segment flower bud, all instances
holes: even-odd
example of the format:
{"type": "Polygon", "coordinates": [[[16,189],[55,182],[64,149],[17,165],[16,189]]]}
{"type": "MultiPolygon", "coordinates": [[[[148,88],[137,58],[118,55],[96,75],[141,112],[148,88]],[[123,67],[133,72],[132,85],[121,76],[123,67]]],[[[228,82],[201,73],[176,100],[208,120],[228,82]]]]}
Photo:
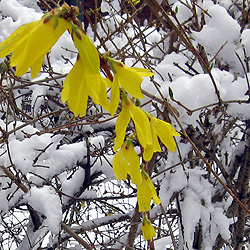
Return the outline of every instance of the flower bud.
{"type": "Polygon", "coordinates": [[[53,15],[49,13],[47,14],[46,15],[43,21],[44,24],[49,22],[54,16],[55,15],[53,15]]]}

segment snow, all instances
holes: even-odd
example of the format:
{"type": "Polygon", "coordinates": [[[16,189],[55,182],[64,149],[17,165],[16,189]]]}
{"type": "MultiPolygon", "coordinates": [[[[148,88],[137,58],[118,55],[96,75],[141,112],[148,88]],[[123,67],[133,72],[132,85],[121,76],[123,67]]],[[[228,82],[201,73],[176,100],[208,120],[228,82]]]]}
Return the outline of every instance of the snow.
{"type": "Polygon", "coordinates": [[[215,238],[218,234],[218,232],[220,233],[221,237],[225,240],[231,239],[230,238],[230,232],[228,231],[229,225],[230,227],[230,222],[227,217],[226,217],[222,208],[215,208],[212,215],[212,223],[213,227],[212,230],[215,238]]]}
{"type": "Polygon", "coordinates": [[[182,23],[189,19],[189,18],[193,16],[193,14],[188,7],[188,5],[184,5],[184,4],[178,1],[176,2],[175,3],[172,8],[173,10],[177,10],[177,11],[176,15],[180,23],[182,23]]]}
{"type": "Polygon", "coordinates": [[[41,11],[37,12],[33,9],[22,6],[18,1],[14,0],[4,0],[0,1],[0,6],[1,14],[5,16],[8,16],[3,20],[1,20],[0,25],[1,32],[0,36],[0,40],[1,42],[5,39],[16,29],[20,26],[26,23],[36,20],[40,19],[42,15],[41,11]]]}
{"type": "Polygon", "coordinates": [[[84,199],[92,199],[97,198],[97,195],[95,191],[91,190],[86,190],[86,192],[85,190],[79,198],[84,199]]]}
{"type": "MultiPolygon", "coordinates": [[[[70,168],[79,161],[83,160],[86,154],[85,142],[81,142],[73,144],[68,145],[66,144],[59,146],[60,141],[63,137],[60,135],[53,136],[52,134],[46,133],[41,135],[33,134],[38,131],[29,125],[20,130],[17,130],[16,135],[12,134],[10,138],[8,147],[10,152],[9,154],[11,159],[6,154],[0,158],[0,164],[6,166],[10,166],[10,159],[14,166],[24,174],[30,173],[35,173],[46,178],[51,177],[60,172],[66,167],[70,168]],[[25,133],[27,135],[33,135],[25,138],[25,133]]],[[[30,180],[41,182],[41,179],[34,176],[30,180]]],[[[10,129],[9,130],[13,127],[14,123],[9,124],[10,129]]],[[[0,151],[4,152],[6,148],[0,149],[0,150],[0,151]]],[[[21,127],[21,122],[17,124],[21,127]]]]}
{"type": "Polygon", "coordinates": [[[85,170],[81,168],[80,167],[70,179],[68,175],[68,174],[64,172],[59,177],[61,184],[61,186],[62,192],[66,194],[66,196],[63,196],[62,199],[63,204],[67,204],[68,200],[69,202],[69,197],[67,196],[74,196],[74,195],[79,189],[79,187],[81,187],[84,180],[85,174],[85,170]]]}
{"type": "Polygon", "coordinates": [[[92,146],[93,146],[98,149],[102,149],[104,147],[105,143],[104,137],[100,135],[93,138],[89,138],[91,139],[89,140],[92,146]]]}
{"type": "Polygon", "coordinates": [[[62,211],[60,199],[58,195],[54,192],[51,187],[47,186],[43,186],[42,188],[32,187],[29,192],[29,193],[25,195],[25,197],[28,201],[29,204],[43,215],[46,216],[44,223],[45,226],[48,226],[48,228],[53,234],[57,234],[59,232],[60,228],[60,224],[62,220],[62,211]]]}
{"type": "Polygon", "coordinates": [[[250,29],[246,29],[245,31],[244,29],[241,35],[241,43],[244,47],[244,48],[246,51],[247,56],[249,56],[250,54],[250,29]]]}
{"type": "Polygon", "coordinates": [[[206,16],[207,23],[200,32],[193,32],[193,38],[198,42],[205,47],[206,51],[213,57],[219,52],[216,58],[221,58],[222,61],[227,63],[233,66],[233,67],[240,68],[237,58],[234,53],[237,49],[237,44],[240,38],[240,25],[227,13],[226,9],[219,5],[213,5],[212,7],[208,8],[208,12],[211,17],[206,16]],[[224,46],[220,52],[219,51],[223,45],[224,46]],[[232,53],[228,53],[229,50],[232,53]]]}
{"type": "Polygon", "coordinates": [[[182,223],[184,227],[184,236],[183,234],[184,243],[188,248],[192,247],[194,236],[194,230],[200,221],[204,231],[206,232],[204,240],[204,249],[215,242],[218,233],[221,234],[222,238],[226,240],[230,238],[230,232],[228,231],[230,222],[225,215],[222,207],[216,207],[216,204],[211,205],[212,190],[211,185],[202,178],[202,175],[206,173],[205,171],[198,168],[184,170],[180,167],[177,167],[174,172],[168,172],[163,180],[160,192],[160,196],[163,207],[168,205],[170,199],[174,193],[182,192],[184,200],[181,203],[181,211],[183,211],[181,224],[182,223]],[[211,223],[213,222],[213,227],[210,231],[211,223]],[[212,218],[212,222],[211,222],[210,218],[212,218]]]}
{"type": "MultiPolygon", "coordinates": [[[[36,18],[41,17],[41,10],[40,13],[38,13],[34,10],[23,6],[15,0],[1,0],[0,4],[0,8],[3,15],[10,17],[15,21],[21,22],[22,22],[22,24],[32,21],[36,18]],[[20,10],[22,10],[22,14],[20,16],[20,10]]],[[[10,28],[12,27],[8,27],[8,29],[10,28]]]]}
{"type": "Polygon", "coordinates": [[[155,247],[157,250],[166,250],[166,247],[172,243],[172,240],[170,236],[166,237],[163,238],[159,239],[158,239],[154,241],[155,247]]]}
{"type": "MultiPolygon", "coordinates": [[[[7,213],[11,206],[19,201],[27,202],[42,215],[47,216],[42,225],[55,234],[59,232],[62,219],[62,205],[66,205],[70,199],[82,186],[86,173],[87,151],[85,139],[73,143],[70,136],[51,133],[37,134],[43,130],[34,123],[28,125],[18,121],[8,122],[8,126],[1,118],[0,127],[8,132],[14,130],[8,137],[8,145],[3,143],[0,148],[0,165],[9,166],[14,166],[17,171],[26,176],[30,191],[23,197],[23,193],[19,190],[14,194],[14,198],[9,202],[6,198],[15,191],[14,185],[8,190],[3,190],[8,184],[7,180],[1,177],[0,196],[0,209],[7,213]],[[52,187],[43,184],[45,179],[50,180],[56,176],[63,194],[61,198],[52,187]]],[[[189,157],[192,148],[189,144],[183,143],[183,138],[176,138],[179,151],[167,155],[167,160],[159,160],[158,172],[164,171],[152,180],[161,183],[159,193],[163,207],[167,208],[174,194],[178,193],[183,198],[180,202],[182,217],[180,222],[184,227],[183,244],[192,249],[195,228],[200,222],[204,232],[203,249],[208,250],[212,248],[218,234],[225,240],[230,240],[229,226],[233,222],[225,216],[225,211],[232,200],[212,203],[214,187],[204,175],[208,173],[199,162],[191,169],[189,163],[180,163],[189,157]],[[177,163],[175,168],[165,171],[177,163]]],[[[223,63],[230,65],[230,71],[222,71],[215,65],[211,72],[223,101],[227,102],[227,115],[232,117],[246,120],[250,118],[247,90],[248,84],[239,61],[235,55],[236,51],[244,60],[242,49],[245,48],[246,56],[250,57],[250,29],[246,29],[241,33],[239,24],[232,18],[227,10],[232,2],[228,0],[222,0],[215,4],[210,0],[198,1],[201,8],[207,11],[209,15],[205,15],[205,25],[200,32],[191,31],[190,36],[193,40],[195,47],[197,42],[204,46],[209,55],[209,60],[213,58],[224,44],[222,49],[216,57],[223,63]]],[[[156,61],[154,78],[158,85],[160,92],[179,113],[179,118],[184,127],[188,125],[197,126],[197,122],[202,111],[214,108],[218,100],[213,84],[209,75],[205,73],[197,61],[192,66],[198,73],[187,74],[176,65],[188,71],[186,63],[190,63],[189,54],[174,52],[165,56],[162,60],[156,61]],[[169,98],[169,88],[173,89],[173,98],[192,111],[192,115],[187,114],[188,111],[169,98]]],[[[98,124],[81,126],[80,133],[89,132],[91,174],[102,172],[102,181],[98,187],[103,191],[115,177],[111,166],[113,155],[112,149],[106,150],[107,142],[111,144],[116,118],[104,123],[108,116],[103,116],[98,124]],[[96,131],[106,129],[105,133],[96,131]]],[[[18,27],[23,24],[40,18],[43,14],[35,4],[27,0],[0,0],[1,15],[8,16],[0,21],[0,41],[4,40],[18,27]]],[[[53,48],[50,54],[50,62],[57,73],[66,74],[73,67],[62,59],[62,54],[74,64],[76,57],[76,50],[69,35],[66,31],[53,48]]],[[[18,97],[31,90],[31,107],[34,117],[38,114],[43,104],[47,101],[44,97],[51,90],[49,86],[35,84],[27,89],[12,91],[18,108],[22,109],[22,99],[18,97]]],[[[120,11],[119,0],[112,0],[112,4],[102,1],[101,11],[109,14],[104,18],[109,20],[103,23],[104,28],[112,32],[127,15],[119,16],[115,21],[109,17],[120,11]]],[[[222,144],[222,148],[218,150],[218,154],[228,153],[229,163],[244,152],[245,142],[239,142],[236,146],[232,144],[231,138],[227,136],[222,144]]],[[[117,49],[114,44],[120,49],[127,45],[129,39],[122,33],[106,42],[107,47],[113,54],[117,53],[117,49]]],[[[145,31],[144,35],[149,49],[162,38],[164,32],[151,27],[145,31]]],[[[182,23],[193,16],[190,10],[181,2],[173,0],[174,8],[178,7],[177,16],[182,23]]],[[[91,227],[94,223],[103,224],[113,219],[119,219],[119,214],[98,218],[91,214],[93,220],[89,220],[83,223],[83,227],[91,227]]],[[[158,97],[160,95],[151,80],[146,77],[142,84],[142,89],[158,97]]],[[[91,200],[99,197],[102,193],[90,188],[81,194],[79,198],[91,200]]],[[[169,236],[155,241],[156,250],[164,250],[172,241],[169,236]]],[[[145,52],[139,38],[136,42],[137,53],[143,56],[145,52]]],[[[213,134],[218,136],[221,132],[222,124],[216,124],[215,118],[213,134]]],[[[128,26],[127,31],[128,37],[132,38],[137,35],[132,26],[128,26]]],[[[161,55],[158,47],[149,52],[152,57],[161,55]]],[[[151,103],[143,108],[149,112],[157,113],[151,103]]],[[[125,58],[127,66],[132,66],[135,62],[135,58],[125,58]]],[[[116,187],[113,192],[120,193],[121,182],[115,182],[116,187]]],[[[49,75],[45,73],[41,73],[34,81],[44,79],[49,75]]],[[[156,206],[151,213],[156,217],[160,209],[156,206]]],[[[86,31],[93,39],[94,35],[89,27],[86,31]]],[[[11,87],[11,82],[3,82],[3,86],[11,87]]],[[[171,117],[174,126],[180,131],[179,127],[171,117]]],[[[149,97],[145,97],[141,103],[149,101],[149,97]]],[[[142,68],[142,63],[138,63],[134,65],[142,68]]],[[[105,32],[100,31],[100,35],[105,37],[105,32]]],[[[41,238],[48,231],[42,231],[41,238]]],[[[240,127],[236,133],[242,134],[240,127]]],[[[128,209],[130,217],[133,210],[128,209]]],[[[135,52],[131,50],[126,52],[133,54],[135,52]]],[[[74,129],[65,131],[74,133],[74,129]]],[[[250,80],[250,72],[246,75],[250,80]]],[[[224,157],[221,161],[226,165],[224,157]]],[[[227,165],[229,173],[231,168],[227,165]]],[[[2,130],[0,136],[4,136],[2,130]]],[[[138,146],[135,150],[140,151],[138,146]]],[[[91,110],[96,111],[93,106],[91,110]]],[[[29,78],[28,74],[24,76],[29,78]]]]}
{"type": "MultiPolygon", "coordinates": [[[[8,213],[8,210],[9,206],[8,201],[6,197],[7,192],[1,188],[0,189],[0,210],[5,211],[3,212],[8,213]]],[[[1,169],[0,174],[3,174],[1,169]]],[[[2,185],[5,184],[7,183],[2,183],[2,185]]]]}

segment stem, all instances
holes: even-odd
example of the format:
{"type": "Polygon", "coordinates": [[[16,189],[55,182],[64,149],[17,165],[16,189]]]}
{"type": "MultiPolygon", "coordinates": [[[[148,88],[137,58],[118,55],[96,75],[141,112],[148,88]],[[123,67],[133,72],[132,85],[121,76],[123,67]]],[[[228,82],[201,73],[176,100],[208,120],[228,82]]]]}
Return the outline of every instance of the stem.
{"type": "Polygon", "coordinates": [[[53,10],[52,9],[47,3],[47,2],[43,0],[39,0],[42,5],[49,11],[53,10]]]}
{"type": "Polygon", "coordinates": [[[170,223],[167,217],[167,215],[162,205],[163,204],[160,204],[161,210],[166,220],[166,222],[168,226],[169,231],[171,239],[173,244],[174,250],[177,250],[178,249],[175,239],[172,228],[171,227],[170,223]]]}
{"type": "Polygon", "coordinates": [[[64,230],[70,235],[86,249],[89,250],[95,249],[91,246],[85,241],[80,237],[73,231],[72,231],[70,227],[68,227],[65,223],[61,222],[62,229],[64,230]]]}

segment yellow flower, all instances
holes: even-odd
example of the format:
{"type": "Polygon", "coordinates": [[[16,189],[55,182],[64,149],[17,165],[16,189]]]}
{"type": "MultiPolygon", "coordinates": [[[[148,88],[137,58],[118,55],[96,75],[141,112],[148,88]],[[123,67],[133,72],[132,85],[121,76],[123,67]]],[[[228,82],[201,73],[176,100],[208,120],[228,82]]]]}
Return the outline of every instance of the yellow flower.
{"type": "Polygon", "coordinates": [[[142,147],[145,148],[147,144],[152,144],[152,139],[149,120],[145,112],[135,105],[128,97],[124,97],[122,101],[122,110],[119,115],[115,126],[116,134],[115,144],[113,149],[116,151],[121,147],[124,141],[126,130],[129,123],[132,118],[135,127],[138,140],[142,147]]]}
{"type": "Polygon", "coordinates": [[[79,56],[78,59],[74,66],[67,76],[65,80],[63,85],[63,89],[61,94],[61,98],[62,102],[67,102],[69,108],[74,114],[76,116],[81,115],[79,116],[84,116],[86,113],[86,109],[89,91],[88,92],[87,76],[88,78],[86,69],[85,64],[79,56]]]}
{"type": "Polygon", "coordinates": [[[142,228],[142,232],[145,239],[146,240],[152,241],[153,237],[157,236],[156,235],[155,230],[153,226],[149,220],[145,218],[143,219],[142,228]]]}
{"type": "Polygon", "coordinates": [[[121,86],[128,93],[132,96],[139,99],[144,98],[144,96],[142,93],[140,85],[143,80],[143,77],[149,77],[153,75],[155,73],[150,72],[148,69],[132,67],[129,67],[125,65],[121,62],[113,59],[109,57],[107,57],[114,75],[113,84],[112,83],[111,94],[111,115],[113,115],[116,111],[119,103],[120,95],[119,87],[121,86]]]}
{"type": "Polygon", "coordinates": [[[147,114],[150,121],[150,125],[152,136],[152,143],[151,145],[147,145],[145,149],[144,147],[143,157],[145,161],[149,161],[152,157],[153,153],[161,151],[161,148],[159,144],[158,137],[166,147],[167,148],[173,153],[176,149],[176,144],[173,136],[180,136],[180,134],[174,129],[170,123],[161,120],[148,113],[147,114]]]}
{"type": "Polygon", "coordinates": [[[46,54],[50,51],[52,47],[63,33],[68,29],[68,22],[64,19],[50,13],[43,16],[41,20],[38,20],[21,26],[8,38],[0,44],[0,57],[4,57],[10,53],[13,52],[11,57],[10,64],[12,67],[16,66],[16,75],[21,76],[27,72],[30,67],[31,69],[31,75],[33,78],[36,77],[39,72],[43,62],[45,54],[46,54]]]}
{"type": "Polygon", "coordinates": [[[118,61],[115,62],[117,63],[113,63],[113,67],[115,71],[114,74],[114,81],[117,81],[119,84],[119,86],[123,87],[125,91],[134,97],[139,99],[144,98],[144,95],[142,94],[140,86],[142,81],[143,81],[143,77],[142,76],[146,77],[150,77],[155,73],[150,72],[148,69],[132,67],[129,67],[118,61]]]}
{"type": "Polygon", "coordinates": [[[138,185],[137,186],[137,195],[139,207],[139,212],[143,212],[151,210],[150,209],[150,205],[152,197],[154,201],[154,202],[159,205],[161,202],[161,201],[157,195],[156,192],[155,188],[150,178],[146,172],[144,171],[142,171],[142,182],[138,185]]]}
{"type": "Polygon", "coordinates": [[[97,74],[92,74],[88,71],[88,67],[83,59],[79,56],[74,66],[70,72],[67,76],[63,85],[63,89],[61,94],[61,98],[62,102],[67,102],[69,109],[73,112],[75,116],[82,116],[86,115],[86,111],[88,96],[90,96],[96,104],[100,104],[107,110],[109,110],[109,104],[106,94],[106,89],[104,84],[99,73],[97,74]]]}
{"type": "Polygon", "coordinates": [[[124,144],[121,150],[117,152],[113,159],[113,170],[117,179],[120,180],[126,180],[127,176],[128,173],[131,177],[131,181],[135,184],[139,184],[143,181],[142,180],[140,169],[140,161],[139,157],[135,151],[134,152],[134,147],[132,142],[128,139],[124,144]]]}
{"type": "Polygon", "coordinates": [[[84,30],[83,30],[71,22],[71,27],[70,32],[72,36],[75,45],[78,51],[80,56],[84,61],[86,65],[86,70],[91,74],[99,74],[100,66],[100,60],[98,52],[96,48],[93,43],[84,30]]]}
{"type": "Polygon", "coordinates": [[[84,116],[86,113],[86,108],[87,104],[88,96],[90,96],[96,104],[101,104],[109,113],[110,105],[106,93],[105,80],[106,79],[102,78],[99,72],[100,66],[100,62],[99,55],[94,45],[84,31],[72,23],[71,24],[71,32],[74,43],[79,52],[77,61],[72,69],[66,78],[64,83],[63,88],[61,95],[62,102],[67,102],[69,109],[73,112],[75,116],[84,116]]]}

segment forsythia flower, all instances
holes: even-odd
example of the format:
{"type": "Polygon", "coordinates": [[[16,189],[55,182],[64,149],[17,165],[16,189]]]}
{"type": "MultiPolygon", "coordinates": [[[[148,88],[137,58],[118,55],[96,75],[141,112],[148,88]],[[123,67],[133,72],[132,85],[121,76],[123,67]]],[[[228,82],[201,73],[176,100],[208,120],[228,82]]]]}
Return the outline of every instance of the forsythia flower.
{"type": "Polygon", "coordinates": [[[101,104],[108,112],[110,106],[106,93],[105,80],[101,76],[99,72],[100,66],[100,62],[99,55],[94,45],[84,31],[72,23],[72,27],[71,32],[74,43],[79,52],[79,55],[77,61],[72,69],[66,78],[63,85],[63,89],[61,95],[62,102],[67,102],[70,110],[74,113],[75,116],[84,116],[86,113],[86,108],[87,104],[88,96],[90,96],[96,104],[101,104]]]}
{"type": "Polygon", "coordinates": [[[27,72],[30,67],[31,69],[31,75],[33,78],[36,77],[39,72],[43,62],[45,55],[50,51],[52,47],[63,33],[68,29],[68,22],[64,19],[52,14],[53,13],[49,13],[43,16],[41,20],[39,20],[20,26],[13,34],[0,44],[0,57],[3,57],[13,52],[11,57],[10,64],[12,67],[16,66],[16,75],[21,76],[27,72]]]}
{"type": "Polygon", "coordinates": [[[150,221],[146,218],[143,219],[142,228],[142,232],[145,239],[146,240],[152,241],[153,237],[157,236],[156,235],[155,230],[150,221]]]}
{"type": "Polygon", "coordinates": [[[140,161],[139,157],[135,151],[134,152],[134,147],[132,141],[128,140],[124,143],[124,144],[121,150],[117,152],[113,159],[113,170],[115,174],[117,179],[122,180],[120,179],[126,180],[128,174],[130,175],[131,179],[134,184],[139,184],[143,181],[142,180],[140,169],[140,161]]]}
{"type": "Polygon", "coordinates": [[[150,126],[152,135],[152,143],[151,145],[147,145],[144,149],[143,156],[144,160],[149,161],[152,157],[153,153],[156,152],[161,151],[161,148],[159,144],[158,137],[166,147],[167,148],[173,153],[176,149],[176,144],[173,136],[180,136],[180,134],[174,129],[170,123],[161,120],[148,113],[147,114],[150,122],[150,126]]]}
{"type": "Polygon", "coordinates": [[[100,64],[100,60],[98,52],[96,48],[91,40],[88,36],[85,31],[80,28],[72,23],[71,24],[71,28],[70,32],[72,36],[75,45],[78,51],[80,56],[84,61],[85,65],[86,63],[86,68],[89,73],[95,75],[99,74],[100,64]]]}
{"type": "Polygon", "coordinates": [[[152,208],[150,208],[151,199],[153,198],[154,202],[159,205],[161,202],[161,201],[157,195],[156,192],[155,188],[150,178],[146,172],[144,171],[142,171],[142,182],[138,185],[137,186],[137,195],[139,207],[139,212],[143,212],[148,211],[152,208]]]}
{"type": "Polygon", "coordinates": [[[141,146],[145,148],[147,144],[152,144],[152,137],[151,133],[149,120],[145,112],[135,105],[128,97],[124,97],[122,101],[122,110],[119,115],[115,126],[116,134],[115,144],[113,149],[116,151],[121,147],[124,141],[126,130],[129,123],[132,118],[133,121],[135,126],[137,137],[141,145],[141,146]]]}
{"type": "Polygon", "coordinates": [[[116,111],[119,103],[120,95],[119,86],[123,87],[124,90],[132,96],[139,99],[144,98],[144,96],[142,93],[140,86],[142,81],[143,81],[143,77],[149,77],[153,75],[155,73],[150,72],[148,69],[132,67],[129,67],[125,65],[121,62],[107,57],[114,75],[114,77],[111,90],[111,115],[113,115],[116,111]]]}

